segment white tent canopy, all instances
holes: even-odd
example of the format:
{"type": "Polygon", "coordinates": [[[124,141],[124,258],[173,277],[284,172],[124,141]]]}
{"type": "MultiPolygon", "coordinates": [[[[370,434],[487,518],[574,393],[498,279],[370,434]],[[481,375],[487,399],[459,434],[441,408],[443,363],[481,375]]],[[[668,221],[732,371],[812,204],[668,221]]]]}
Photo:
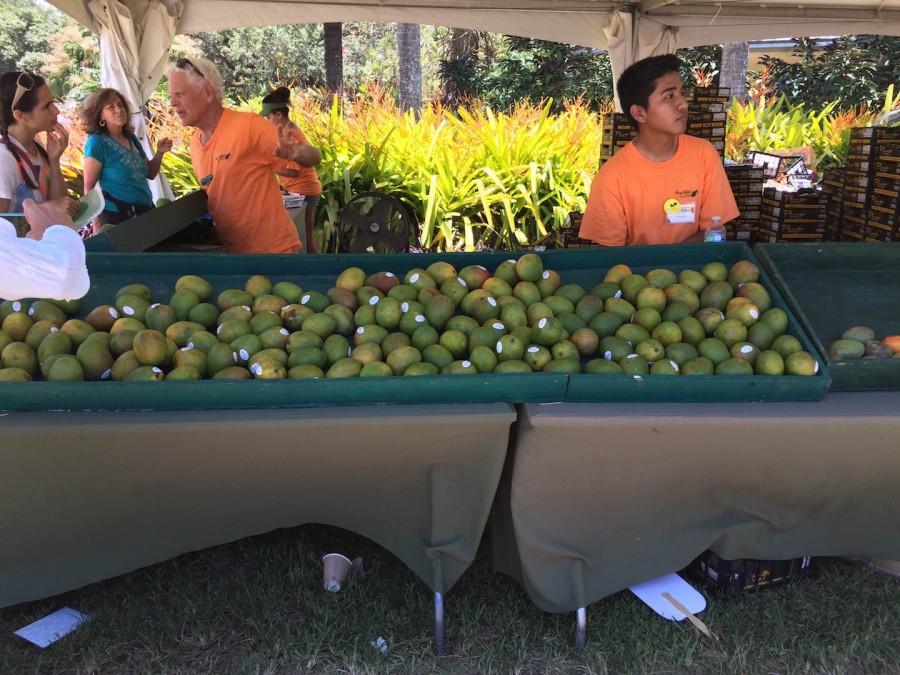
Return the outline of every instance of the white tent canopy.
{"type": "Polygon", "coordinates": [[[368,21],[432,24],[503,33],[609,50],[615,75],[636,59],[685,47],[789,36],[867,34],[900,35],[900,0],[647,0],[614,3],[607,0],[314,0],[305,2],[294,0],[47,0],[52,4],[101,35],[105,78],[118,68],[123,68],[135,94],[145,100],[161,76],[160,55],[166,53],[175,34],[281,24],[368,21]],[[120,28],[108,29],[102,15],[116,14],[120,28]]]}

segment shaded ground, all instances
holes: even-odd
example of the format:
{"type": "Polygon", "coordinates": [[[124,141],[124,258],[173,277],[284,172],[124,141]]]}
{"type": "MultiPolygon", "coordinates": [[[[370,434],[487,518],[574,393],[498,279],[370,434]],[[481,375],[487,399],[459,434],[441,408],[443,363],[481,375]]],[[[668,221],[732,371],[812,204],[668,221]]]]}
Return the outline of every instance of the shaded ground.
{"type": "Polygon", "coordinates": [[[721,641],[709,641],[686,622],[676,624],[659,619],[626,591],[589,607],[588,645],[582,653],[573,649],[574,615],[553,615],[539,611],[510,578],[492,573],[486,548],[446,599],[448,653],[436,659],[431,645],[432,607],[429,589],[392,556],[367,540],[334,528],[307,526],[268,534],[188,555],[61,596],[0,610],[0,673],[285,673],[310,672],[343,673],[512,673],[900,673],[900,582],[858,565],[834,559],[821,561],[817,578],[785,588],[727,598],[713,598],[701,617],[721,641]],[[39,650],[10,634],[13,630],[66,605],[90,614],[94,620],[47,650],[39,650]],[[364,556],[368,572],[336,595],[322,591],[320,554],[333,550],[364,556]],[[383,656],[370,643],[382,635],[391,647],[383,656]]]}

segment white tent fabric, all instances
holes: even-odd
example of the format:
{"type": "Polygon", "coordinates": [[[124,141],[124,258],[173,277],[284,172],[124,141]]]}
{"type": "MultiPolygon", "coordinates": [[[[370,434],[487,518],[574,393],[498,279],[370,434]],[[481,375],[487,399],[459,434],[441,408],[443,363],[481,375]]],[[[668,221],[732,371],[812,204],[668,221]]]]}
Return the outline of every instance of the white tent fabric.
{"type": "MultiPolygon", "coordinates": [[[[674,53],[677,48],[677,29],[653,22],[641,31],[641,24],[645,21],[639,13],[617,10],[612,10],[609,15],[609,20],[604,29],[612,70],[613,82],[617,82],[623,70],[632,63],[641,59],[667,53],[674,53]]],[[[615,106],[620,109],[618,95],[615,93],[615,106]]]]}
{"type": "Polygon", "coordinates": [[[634,0],[625,3],[608,0],[317,0],[165,0],[169,17],[176,21],[176,31],[161,17],[161,0],[48,0],[51,4],[99,33],[107,29],[107,52],[137,54],[133,62],[123,59],[107,68],[131,68],[132,79],[143,86],[153,80],[160,48],[178,34],[251,26],[340,21],[370,21],[433,24],[523,36],[609,50],[615,76],[636,59],[685,47],[780,37],[861,34],[900,35],[900,0],[634,0]],[[123,25],[115,32],[92,20],[101,14],[97,7],[124,7],[114,12],[123,25]],[[160,32],[149,30],[148,13],[160,19],[160,32]],[[131,16],[133,38],[125,25],[131,16]],[[129,45],[112,50],[112,44],[129,45]]]}
{"type": "MultiPolygon", "coordinates": [[[[103,86],[115,88],[123,94],[132,113],[131,121],[136,135],[150,156],[155,152],[148,136],[143,109],[163,73],[182,8],[182,0],[175,0],[167,6],[158,0],[136,0],[127,5],[119,0],[90,0],[87,7],[93,21],[92,28],[99,36],[101,55],[101,81],[103,86]]],[[[173,192],[161,172],[149,185],[155,201],[159,197],[173,198],[173,192]]]]}

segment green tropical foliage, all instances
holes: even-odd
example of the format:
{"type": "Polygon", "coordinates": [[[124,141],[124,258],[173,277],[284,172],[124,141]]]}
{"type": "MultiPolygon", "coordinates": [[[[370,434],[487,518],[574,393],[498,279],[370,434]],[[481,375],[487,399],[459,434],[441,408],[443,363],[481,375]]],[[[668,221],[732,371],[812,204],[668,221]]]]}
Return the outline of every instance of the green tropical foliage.
{"type": "Polygon", "coordinates": [[[814,38],[798,38],[794,54],[798,60],[793,62],[763,56],[759,61],[770,68],[773,87],[795,103],[806,103],[810,108],[821,109],[831,101],[841,108],[865,104],[871,107],[879,105],[887,86],[900,83],[900,38],[877,36],[848,36],[835,39],[822,50],[816,50],[814,38]]]}

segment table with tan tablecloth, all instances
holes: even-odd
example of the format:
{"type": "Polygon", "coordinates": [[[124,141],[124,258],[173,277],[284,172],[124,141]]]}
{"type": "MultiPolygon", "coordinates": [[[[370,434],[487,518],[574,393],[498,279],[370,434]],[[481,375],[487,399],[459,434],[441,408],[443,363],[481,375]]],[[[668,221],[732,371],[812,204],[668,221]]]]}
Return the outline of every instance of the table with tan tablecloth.
{"type": "Polygon", "coordinates": [[[518,578],[537,606],[551,612],[572,611],[637,583],[684,567],[707,548],[726,558],[786,559],[804,556],[855,554],[900,559],[900,393],[829,394],[824,401],[811,403],[625,404],[555,404],[522,406],[493,516],[494,568],[518,578]]]}
{"type": "Polygon", "coordinates": [[[502,469],[515,410],[507,404],[479,405],[368,406],[340,408],[123,413],[104,412],[10,413],[0,416],[0,607],[49,596],[189,552],[280,528],[315,522],[338,526],[366,536],[391,551],[435,591],[446,593],[474,559],[502,469]]]}

